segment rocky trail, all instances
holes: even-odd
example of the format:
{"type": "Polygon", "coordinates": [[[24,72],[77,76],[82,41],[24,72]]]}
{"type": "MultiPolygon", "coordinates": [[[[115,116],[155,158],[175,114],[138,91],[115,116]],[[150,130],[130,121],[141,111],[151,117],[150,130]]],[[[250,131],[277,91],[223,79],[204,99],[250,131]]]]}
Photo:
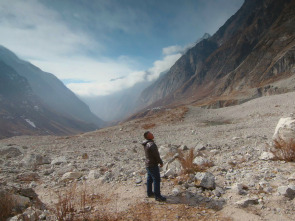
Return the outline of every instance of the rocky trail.
{"type": "Polygon", "coordinates": [[[45,136],[21,136],[0,140],[0,194],[11,193],[13,200],[17,202],[19,215],[14,211],[15,216],[9,220],[25,220],[24,216],[33,220],[56,220],[56,204],[61,204],[61,198],[71,194],[75,197],[68,199],[80,205],[74,212],[81,218],[102,217],[98,220],[241,220],[295,220],[295,163],[270,160],[271,156],[269,151],[276,126],[280,118],[292,116],[295,112],[295,92],[285,94],[263,97],[235,106],[218,109],[205,109],[189,105],[179,116],[176,110],[164,110],[164,115],[151,115],[147,118],[134,120],[115,126],[88,133],[65,137],[45,136]],[[143,134],[147,129],[153,132],[162,158],[165,164],[162,171],[162,194],[168,197],[167,203],[160,203],[145,197],[145,181],[144,154],[142,146],[143,134]],[[194,155],[194,165],[207,165],[206,171],[181,176],[182,167],[178,159],[180,150],[185,156],[192,148],[194,155]]]}

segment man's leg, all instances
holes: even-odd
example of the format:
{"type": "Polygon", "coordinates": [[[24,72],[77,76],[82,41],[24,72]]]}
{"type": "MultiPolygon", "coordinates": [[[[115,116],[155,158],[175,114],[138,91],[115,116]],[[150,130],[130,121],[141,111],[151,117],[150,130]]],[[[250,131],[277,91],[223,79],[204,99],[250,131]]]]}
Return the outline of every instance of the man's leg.
{"type": "Polygon", "coordinates": [[[160,176],[159,167],[157,166],[155,167],[153,167],[149,168],[149,175],[151,176],[154,186],[154,191],[155,197],[157,197],[161,195],[160,192],[160,176]]]}
{"type": "Polygon", "coordinates": [[[152,196],[153,194],[152,189],[153,179],[149,168],[147,168],[147,196],[152,196]]]}

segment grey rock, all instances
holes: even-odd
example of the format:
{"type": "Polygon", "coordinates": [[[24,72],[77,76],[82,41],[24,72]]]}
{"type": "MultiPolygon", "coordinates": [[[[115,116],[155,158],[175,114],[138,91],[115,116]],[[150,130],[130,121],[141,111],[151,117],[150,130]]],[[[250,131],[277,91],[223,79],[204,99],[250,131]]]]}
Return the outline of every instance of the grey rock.
{"type": "Polygon", "coordinates": [[[256,198],[247,198],[239,201],[235,203],[238,207],[242,207],[244,208],[249,206],[250,205],[256,205],[260,202],[258,201],[259,199],[255,197],[256,198]]]}
{"type": "Polygon", "coordinates": [[[98,179],[101,175],[100,171],[98,170],[90,170],[90,171],[88,175],[88,179],[98,179]]]}
{"type": "Polygon", "coordinates": [[[206,146],[202,143],[198,143],[196,147],[193,149],[196,151],[201,151],[206,149],[206,146]]]}
{"type": "Polygon", "coordinates": [[[31,166],[31,167],[39,165],[50,164],[51,161],[49,157],[40,155],[41,154],[30,154],[26,155],[22,160],[21,163],[26,166],[31,166]]]}
{"type": "Polygon", "coordinates": [[[208,172],[198,172],[195,176],[195,180],[198,181],[198,186],[202,187],[206,189],[211,189],[211,190],[215,189],[216,186],[215,181],[215,177],[212,173],[208,172]]]}
{"type": "Polygon", "coordinates": [[[200,166],[204,165],[205,164],[211,162],[209,160],[203,157],[198,156],[198,157],[195,158],[193,162],[193,164],[200,166]]]}
{"type": "Polygon", "coordinates": [[[188,147],[186,145],[182,145],[178,148],[183,151],[188,150],[188,147]]]}
{"type": "Polygon", "coordinates": [[[282,186],[278,187],[278,192],[279,194],[291,199],[294,199],[295,195],[295,186],[291,185],[293,186],[289,185],[291,186],[282,186]]]}
{"type": "Polygon", "coordinates": [[[60,156],[62,157],[58,157],[54,159],[51,161],[51,165],[59,165],[63,163],[67,163],[66,157],[64,156],[60,156]]]}
{"type": "Polygon", "coordinates": [[[138,184],[142,183],[142,178],[141,177],[137,177],[135,181],[136,184],[138,184]]]}
{"type": "Polygon", "coordinates": [[[63,182],[71,180],[78,179],[81,177],[82,177],[83,174],[79,172],[68,172],[66,173],[62,176],[61,181],[63,181],[63,182]]]}

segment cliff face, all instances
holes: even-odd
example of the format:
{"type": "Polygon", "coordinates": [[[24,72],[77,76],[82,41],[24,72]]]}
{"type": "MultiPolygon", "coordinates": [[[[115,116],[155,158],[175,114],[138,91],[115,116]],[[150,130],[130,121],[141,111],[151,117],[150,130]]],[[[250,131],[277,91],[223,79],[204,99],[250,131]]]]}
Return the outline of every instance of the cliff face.
{"type": "Polygon", "coordinates": [[[272,0],[246,0],[240,10],[234,15],[211,37],[200,42],[179,59],[166,75],[142,93],[141,99],[146,105],[157,106],[185,103],[197,103],[201,105],[216,106],[224,106],[247,100],[267,93],[268,89],[278,93],[294,89],[290,84],[291,82],[281,80],[294,76],[295,70],[294,60],[295,56],[295,2],[290,0],[284,0],[280,1],[272,0]],[[275,84],[280,81],[284,83],[279,84],[275,84]]]}

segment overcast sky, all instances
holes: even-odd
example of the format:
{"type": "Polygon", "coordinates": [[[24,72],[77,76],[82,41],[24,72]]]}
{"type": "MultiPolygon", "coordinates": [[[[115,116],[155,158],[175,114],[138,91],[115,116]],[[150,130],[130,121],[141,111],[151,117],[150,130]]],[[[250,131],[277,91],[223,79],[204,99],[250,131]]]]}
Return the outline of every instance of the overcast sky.
{"type": "Polygon", "coordinates": [[[143,81],[147,70],[150,74],[149,80],[157,78],[161,72],[169,69],[180,56],[182,51],[193,44],[206,33],[213,35],[224,22],[240,8],[245,0],[0,0],[0,44],[16,53],[20,58],[29,61],[43,70],[54,74],[76,93],[82,96],[93,96],[109,94],[131,86],[137,82],[143,81]]]}

